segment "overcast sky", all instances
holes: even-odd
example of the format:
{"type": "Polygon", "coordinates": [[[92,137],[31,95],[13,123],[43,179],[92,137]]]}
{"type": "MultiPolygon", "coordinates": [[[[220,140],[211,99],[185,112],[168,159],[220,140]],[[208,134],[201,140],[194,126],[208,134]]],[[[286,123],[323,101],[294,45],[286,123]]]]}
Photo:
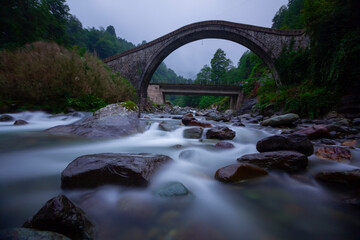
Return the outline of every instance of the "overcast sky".
{"type": "MultiPolygon", "coordinates": [[[[116,31],[117,36],[125,39],[137,45],[144,40],[149,42],[179,28],[192,23],[208,20],[223,20],[266,27],[271,27],[273,18],[275,14],[281,6],[288,3],[288,0],[66,0],[70,8],[70,13],[76,16],[82,23],[84,27],[106,28],[109,25],[113,25],[116,31]]],[[[211,59],[218,48],[223,49],[227,55],[233,62],[235,66],[246,48],[236,43],[224,40],[210,39],[206,39],[190,43],[178,49],[172,53],[164,60],[168,67],[171,68],[178,74],[188,78],[195,78],[196,75],[205,64],[210,64],[211,59]]]]}

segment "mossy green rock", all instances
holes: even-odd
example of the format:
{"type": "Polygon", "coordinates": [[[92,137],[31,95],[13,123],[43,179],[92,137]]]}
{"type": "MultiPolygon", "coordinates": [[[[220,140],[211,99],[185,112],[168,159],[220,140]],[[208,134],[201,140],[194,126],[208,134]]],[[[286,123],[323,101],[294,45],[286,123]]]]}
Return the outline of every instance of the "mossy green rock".
{"type": "Polygon", "coordinates": [[[163,197],[165,198],[169,198],[180,197],[189,196],[191,193],[182,183],[178,182],[170,182],[163,185],[158,188],[153,192],[155,196],[163,197]]]}
{"type": "Polygon", "coordinates": [[[289,114],[282,115],[274,117],[271,118],[263,121],[261,123],[262,126],[269,126],[273,127],[286,126],[291,124],[297,120],[299,119],[299,115],[293,113],[289,113],[289,114]]]}

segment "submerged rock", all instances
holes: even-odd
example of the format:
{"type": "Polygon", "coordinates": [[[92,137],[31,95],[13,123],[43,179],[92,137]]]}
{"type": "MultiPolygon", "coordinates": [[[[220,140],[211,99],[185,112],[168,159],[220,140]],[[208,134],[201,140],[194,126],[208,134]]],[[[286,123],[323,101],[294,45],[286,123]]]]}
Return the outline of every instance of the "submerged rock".
{"type": "Polygon", "coordinates": [[[194,127],[192,128],[188,128],[184,130],[183,135],[184,138],[195,139],[199,139],[201,138],[204,131],[203,128],[199,127],[194,127]]]}
{"type": "Polygon", "coordinates": [[[250,154],[245,155],[237,159],[239,162],[252,164],[269,170],[280,170],[291,173],[294,172],[298,172],[306,169],[308,162],[308,158],[303,154],[298,152],[292,151],[277,151],[273,152],[269,152],[250,154]]]}
{"type": "Polygon", "coordinates": [[[284,134],[282,135],[276,135],[265,138],[257,142],[257,143],[256,147],[259,152],[268,152],[282,150],[291,150],[299,152],[304,154],[308,156],[312,155],[314,150],[313,144],[311,142],[305,135],[299,134],[284,134]]]}
{"type": "Polygon", "coordinates": [[[182,183],[178,182],[169,182],[159,187],[153,191],[153,194],[156,196],[168,198],[181,197],[187,196],[191,194],[191,193],[182,183]]]}
{"type": "Polygon", "coordinates": [[[330,136],[328,128],[324,125],[315,125],[310,127],[296,131],[295,133],[304,134],[311,140],[315,139],[326,138],[330,136]]]}
{"type": "Polygon", "coordinates": [[[60,134],[73,134],[79,136],[91,138],[111,138],[125,136],[143,131],[145,128],[145,124],[139,120],[137,111],[128,110],[123,106],[119,104],[111,104],[97,111],[90,117],[86,119],[81,122],[68,125],[62,125],[58,126],[45,130],[45,131],[49,133],[60,134]]]}
{"type": "Polygon", "coordinates": [[[209,129],[206,133],[206,138],[209,139],[214,139],[227,140],[231,140],[235,137],[236,133],[232,130],[227,127],[216,127],[209,129]]]}
{"type": "Polygon", "coordinates": [[[215,174],[215,179],[216,179],[222,182],[233,183],[235,183],[244,180],[261,177],[267,175],[268,173],[264,169],[248,164],[234,164],[218,169],[215,174]]]}
{"type": "Polygon", "coordinates": [[[79,208],[74,205],[65,195],[60,195],[50,200],[30,219],[24,223],[23,227],[27,228],[31,228],[39,230],[50,231],[56,232],[64,235],[72,239],[95,239],[95,227],[83,211],[79,208]]]}
{"type": "Polygon", "coordinates": [[[356,170],[340,171],[329,171],[321,172],[316,175],[316,179],[322,181],[336,183],[348,185],[360,185],[360,169],[354,169],[356,170]]]}
{"type": "Polygon", "coordinates": [[[33,229],[23,228],[14,228],[12,229],[4,230],[0,231],[0,239],[3,240],[71,240],[71,239],[61,234],[53,232],[47,231],[41,231],[33,229]]]}
{"type": "Polygon", "coordinates": [[[232,149],[236,147],[231,143],[227,142],[226,142],[218,142],[215,146],[216,148],[223,149],[232,149]]]}
{"type": "Polygon", "coordinates": [[[16,120],[13,125],[17,125],[17,126],[30,124],[26,121],[24,120],[16,120]]]}
{"type": "Polygon", "coordinates": [[[299,119],[299,116],[296,114],[291,113],[283,115],[273,117],[263,121],[261,123],[262,126],[268,126],[275,127],[286,126],[290,125],[294,122],[299,119]]]}
{"type": "Polygon", "coordinates": [[[339,147],[319,147],[316,151],[316,153],[315,153],[317,157],[326,160],[332,160],[339,161],[339,162],[351,160],[352,156],[351,152],[347,149],[339,147]]]}
{"type": "Polygon", "coordinates": [[[116,184],[134,186],[146,186],[155,172],[157,170],[166,163],[167,163],[173,160],[169,157],[164,155],[160,155],[144,153],[103,153],[101,154],[87,155],[79,157],[70,163],[62,173],[61,179],[62,181],[61,187],[64,189],[83,188],[91,188],[107,184],[116,184]]]}

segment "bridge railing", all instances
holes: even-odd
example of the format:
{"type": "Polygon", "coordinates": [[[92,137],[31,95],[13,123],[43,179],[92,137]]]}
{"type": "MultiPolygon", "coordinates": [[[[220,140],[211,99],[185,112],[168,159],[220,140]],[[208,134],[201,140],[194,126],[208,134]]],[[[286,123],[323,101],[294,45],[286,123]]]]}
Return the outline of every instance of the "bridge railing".
{"type": "Polygon", "coordinates": [[[154,80],[150,81],[150,84],[178,84],[197,85],[210,85],[214,86],[218,85],[233,86],[241,86],[243,85],[243,81],[235,81],[237,82],[231,81],[222,81],[219,83],[212,81],[196,81],[196,82],[192,80],[183,80],[183,81],[175,79],[167,80],[169,79],[165,79],[163,80],[154,80]]]}

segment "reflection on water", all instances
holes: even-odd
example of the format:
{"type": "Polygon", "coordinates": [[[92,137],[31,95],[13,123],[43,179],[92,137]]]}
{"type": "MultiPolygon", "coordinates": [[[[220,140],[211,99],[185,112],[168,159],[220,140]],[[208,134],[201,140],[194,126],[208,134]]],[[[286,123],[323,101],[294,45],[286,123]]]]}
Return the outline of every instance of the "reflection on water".
{"type": "Polygon", "coordinates": [[[344,168],[344,164],[326,164],[311,157],[308,172],[302,175],[291,175],[273,172],[267,177],[244,183],[233,185],[226,185],[213,180],[214,173],[219,168],[235,163],[237,158],[245,154],[256,152],[255,144],[259,140],[277,132],[269,132],[253,127],[231,127],[236,133],[236,138],[231,142],[235,145],[234,149],[220,151],[214,148],[216,140],[183,139],[182,134],[186,127],[180,126],[180,120],[166,119],[146,120],[150,125],[146,132],[123,138],[108,140],[92,140],[61,136],[51,136],[40,131],[59,124],[67,124],[80,120],[79,116],[65,116],[52,117],[42,112],[32,113],[27,112],[12,116],[18,119],[28,120],[29,125],[19,127],[4,123],[0,123],[0,228],[18,227],[29,217],[35,214],[47,200],[61,193],[65,194],[88,214],[99,228],[99,239],[305,239],[355,239],[354,230],[359,228],[360,224],[353,213],[336,202],[326,190],[313,180],[311,173],[322,168],[344,168]],[[81,155],[106,152],[119,153],[154,153],[167,155],[176,160],[157,173],[148,188],[131,188],[120,186],[105,186],[90,190],[61,191],[60,186],[60,174],[71,161],[81,155]],[[165,183],[173,181],[182,182],[192,193],[192,199],[167,201],[154,195],[153,190],[165,183]],[[158,129],[159,122],[165,120],[179,128],[171,132],[166,132],[158,129]]]}

